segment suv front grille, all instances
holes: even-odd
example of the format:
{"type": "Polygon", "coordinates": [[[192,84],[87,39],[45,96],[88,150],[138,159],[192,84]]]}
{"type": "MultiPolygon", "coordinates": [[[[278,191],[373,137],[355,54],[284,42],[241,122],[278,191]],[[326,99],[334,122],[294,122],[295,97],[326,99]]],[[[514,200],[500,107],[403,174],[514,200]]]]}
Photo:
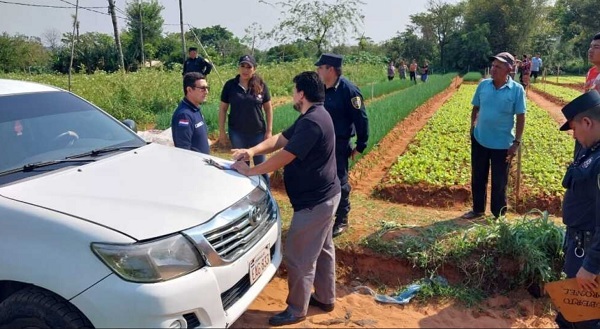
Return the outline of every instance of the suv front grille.
{"type": "Polygon", "coordinates": [[[276,216],[273,202],[271,202],[269,194],[265,193],[264,197],[247,211],[241,214],[237,219],[226,225],[205,233],[204,236],[221,258],[227,261],[234,261],[257,242],[262,237],[275,221],[276,216]]]}
{"type": "Polygon", "coordinates": [[[278,220],[278,208],[270,193],[260,188],[255,188],[252,192],[230,207],[224,210],[208,222],[183,232],[187,236],[194,242],[197,248],[204,256],[209,266],[221,266],[233,262],[243,255],[259,241],[278,220]]]}

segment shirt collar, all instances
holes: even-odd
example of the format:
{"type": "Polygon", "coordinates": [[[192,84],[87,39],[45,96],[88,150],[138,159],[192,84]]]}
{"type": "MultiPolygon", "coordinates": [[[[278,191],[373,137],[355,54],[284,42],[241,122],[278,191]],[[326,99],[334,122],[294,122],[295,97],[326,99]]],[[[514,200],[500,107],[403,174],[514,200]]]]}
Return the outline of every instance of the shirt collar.
{"type": "Polygon", "coordinates": [[[185,97],[184,97],[182,101],[184,103],[194,111],[200,111],[200,108],[196,106],[192,103],[185,97]]]}
{"type": "MultiPolygon", "coordinates": [[[[505,84],[501,86],[498,90],[503,88],[506,87],[510,89],[512,89],[515,85],[515,83],[513,79],[509,76],[508,75],[508,79],[505,84]]],[[[494,82],[493,79],[490,79],[490,85],[495,88],[494,82]]]]}

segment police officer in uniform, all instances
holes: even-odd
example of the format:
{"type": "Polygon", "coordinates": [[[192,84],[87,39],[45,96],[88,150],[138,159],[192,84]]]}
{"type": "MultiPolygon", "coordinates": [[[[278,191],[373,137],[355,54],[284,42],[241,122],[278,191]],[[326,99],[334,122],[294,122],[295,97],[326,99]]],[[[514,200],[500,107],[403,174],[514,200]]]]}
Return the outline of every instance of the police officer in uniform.
{"type": "Polygon", "coordinates": [[[210,74],[213,67],[211,63],[207,60],[197,55],[197,47],[189,47],[189,55],[188,59],[184,62],[182,75],[191,72],[197,72],[202,74],[206,76],[206,75],[210,74]]]}
{"type": "MultiPolygon", "coordinates": [[[[599,284],[598,276],[600,272],[600,232],[596,232],[600,224],[600,94],[596,91],[591,91],[578,97],[564,107],[562,111],[568,121],[559,129],[563,131],[573,129],[573,136],[583,146],[576,151],[573,163],[569,165],[562,183],[566,190],[563,202],[563,221],[566,226],[566,231],[564,247],[565,261],[563,269],[568,278],[576,278],[581,288],[587,290],[591,290],[597,288],[599,284]]],[[[555,320],[560,328],[600,328],[600,320],[595,320],[580,322],[569,322],[559,312],[555,320]]]]}
{"type": "Polygon", "coordinates": [[[342,56],[335,54],[323,54],[315,64],[319,76],[325,85],[326,89],[326,95],[324,106],[331,116],[335,127],[336,143],[336,152],[337,174],[340,181],[342,193],[340,202],[337,212],[333,232],[334,237],[339,235],[345,231],[348,225],[348,215],[350,208],[349,196],[351,189],[348,180],[348,172],[349,158],[353,159],[358,153],[362,153],[367,146],[369,133],[367,116],[362,95],[358,87],[342,76],[342,56]],[[356,135],[356,147],[351,146],[350,139],[356,135]]]}
{"type": "Polygon", "coordinates": [[[209,89],[205,76],[196,72],[191,72],[184,75],[183,82],[183,88],[185,96],[173,114],[171,122],[172,135],[175,147],[181,148],[207,154],[209,154],[208,129],[201,111],[200,105],[205,102],[208,95],[209,89]]]}

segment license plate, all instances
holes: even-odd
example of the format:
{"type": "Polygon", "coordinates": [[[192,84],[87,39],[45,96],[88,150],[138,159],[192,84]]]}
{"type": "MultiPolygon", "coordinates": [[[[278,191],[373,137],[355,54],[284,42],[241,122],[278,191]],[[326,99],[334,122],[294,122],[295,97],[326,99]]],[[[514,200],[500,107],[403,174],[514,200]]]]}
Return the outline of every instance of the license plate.
{"type": "Polygon", "coordinates": [[[264,249],[250,261],[249,271],[250,279],[250,283],[253,284],[262,274],[269,265],[270,263],[270,251],[268,246],[264,249]]]}

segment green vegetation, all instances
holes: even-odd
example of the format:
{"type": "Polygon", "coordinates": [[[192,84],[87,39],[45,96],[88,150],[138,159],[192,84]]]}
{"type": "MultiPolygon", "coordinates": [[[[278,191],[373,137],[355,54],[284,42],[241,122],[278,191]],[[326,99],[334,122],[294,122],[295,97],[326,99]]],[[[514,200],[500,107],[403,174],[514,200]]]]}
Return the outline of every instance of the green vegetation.
{"type": "Polygon", "coordinates": [[[403,231],[400,225],[393,225],[388,222],[382,222],[378,232],[362,240],[361,244],[382,253],[409,260],[414,266],[428,272],[432,278],[439,274],[441,270],[455,270],[462,279],[459,286],[446,288],[434,286],[422,293],[426,295],[448,295],[460,298],[467,303],[473,303],[473,296],[469,297],[462,293],[466,290],[473,291],[498,292],[548,282],[559,279],[561,275],[563,229],[550,220],[547,212],[533,211],[521,218],[513,220],[502,218],[468,226],[460,226],[451,222],[440,222],[427,226],[410,229],[412,234],[397,234],[403,231]],[[386,238],[388,231],[391,235],[395,238],[386,238]]]}
{"type": "Polygon", "coordinates": [[[468,82],[477,82],[482,79],[482,74],[479,72],[469,72],[463,76],[463,81],[468,82]]]}
{"type": "MultiPolygon", "coordinates": [[[[464,85],[447,103],[443,105],[427,124],[416,136],[414,141],[391,169],[389,175],[390,184],[404,183],[412,185],[422,183],[433,186],[445,186],[468,185],[470,181],[470,154],[469,121],[471,110],[470,102],[477,86],[464,85]]],[[[522,170],[523,184],[533,194],[560,195],[565,191],[561,185],[561,179],[572,152],[573,144],[570,136],[559,131],[556,124],[546,111],[528,101],[527,121],[522,146],[522,170]]]]}
{"type": "Polygon", "coordinates": [[[536,90],[542,91],[556,97],[565,102],[570,102],[575,98],[581,95],[582,91],[578,91],[571,88],[559,86],[551,84],[532,84],[533,89],[536,90]]]}

